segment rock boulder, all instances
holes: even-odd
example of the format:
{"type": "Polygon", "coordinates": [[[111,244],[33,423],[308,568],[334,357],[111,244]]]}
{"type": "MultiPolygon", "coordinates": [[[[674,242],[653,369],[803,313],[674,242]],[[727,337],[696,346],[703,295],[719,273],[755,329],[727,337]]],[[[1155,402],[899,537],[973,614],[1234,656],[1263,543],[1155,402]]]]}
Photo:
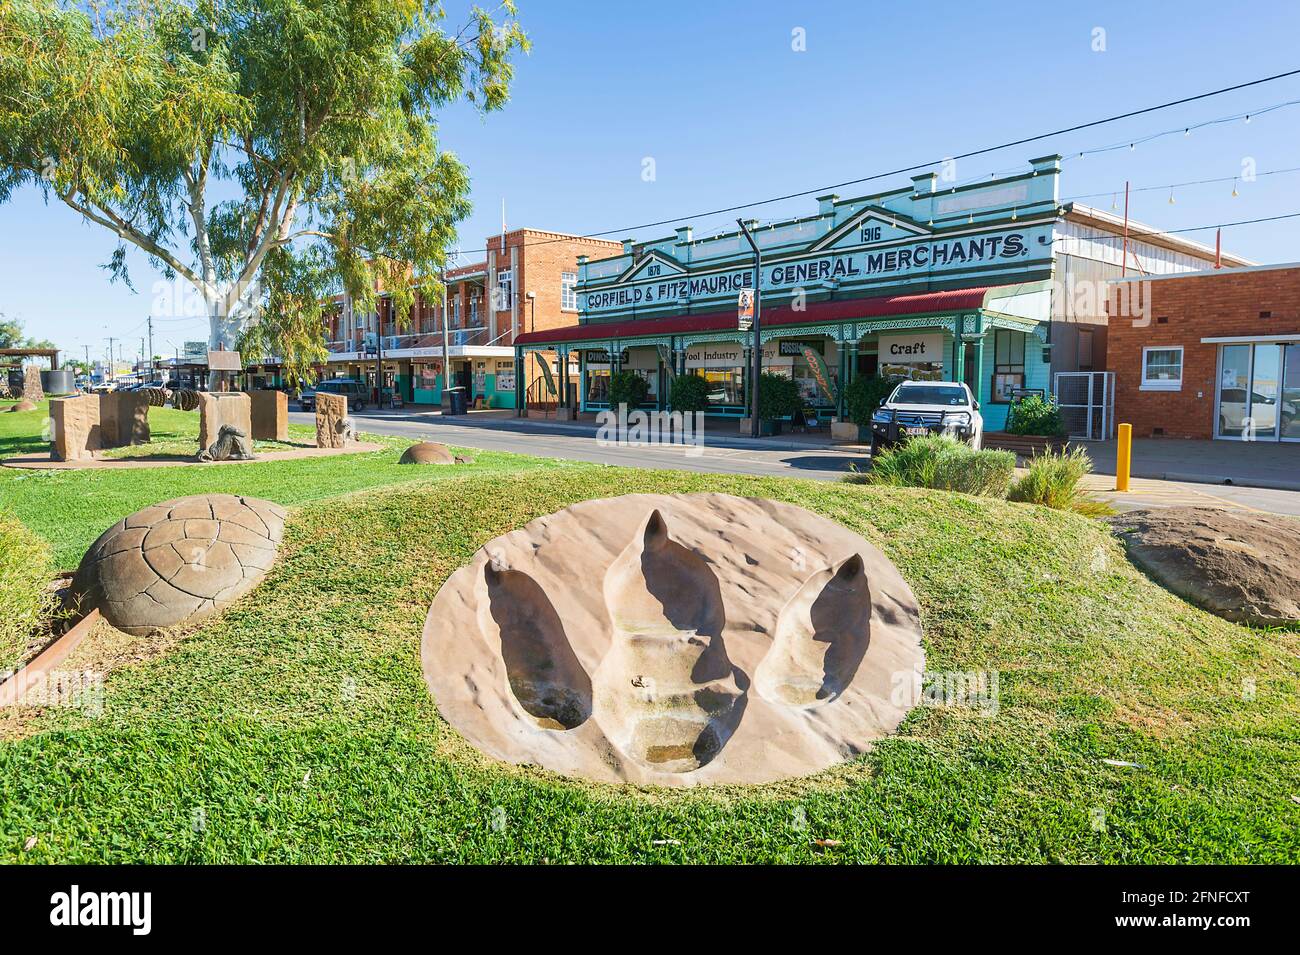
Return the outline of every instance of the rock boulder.
{"type": "Polygon", "coordinates": [[[1130,558],[1153,578],[1178,595],[1226,619],[1256,626],[1280,625],[1300,620],[1300,520],[1284,516],[1234,512],[1209,508],[1175,507],[1127,512],[1109,519],[1116,532],[1124,539],[1130,558]]]}

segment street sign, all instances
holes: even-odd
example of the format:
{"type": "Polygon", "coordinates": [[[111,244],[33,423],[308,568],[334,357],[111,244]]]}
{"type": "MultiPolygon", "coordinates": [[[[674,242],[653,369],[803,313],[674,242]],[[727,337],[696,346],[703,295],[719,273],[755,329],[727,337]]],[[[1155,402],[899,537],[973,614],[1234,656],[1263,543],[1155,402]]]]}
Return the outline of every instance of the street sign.
{"type": "Polygon", "coordinates": [[[755,293],[753,289],[746,288],[740,290],[738,298],[738,331],[751,331],[753,325],[755,293]]]}
{"type": "Polygon", "coordinates": [[[187,341],[183,343],[183,356],[187,363],[201,363],[206,360],[207,351],[208,345],[207,341],[187,341]]]}

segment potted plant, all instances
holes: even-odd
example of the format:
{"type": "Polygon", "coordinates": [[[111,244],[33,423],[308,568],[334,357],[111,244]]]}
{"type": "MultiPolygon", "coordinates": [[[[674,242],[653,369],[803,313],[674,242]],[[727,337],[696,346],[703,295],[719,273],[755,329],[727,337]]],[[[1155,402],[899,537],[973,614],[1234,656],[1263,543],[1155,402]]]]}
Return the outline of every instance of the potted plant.
{"type": "Polygon", "coordinates": [[[649,384],[643,377],[631,370],[623,370],[612,375],[608,385],[609,405],[612,410],[617,411],[620,405],[626,404],[629,412],[638,408],[648,395],[649,384]]]}
{"type": "MultiPolygon", "coordinates": [[[[798,385],[792,378],[772,373],[762,373],[759,377],[758,413],[759,417],[759,432],[762,436],[779,434],[781,429],[781,419],[791,416],[798,410],[802,402],[798,385]]],[[[748,430],[748,419],[742,422],[742,430],[748,430]]]]}
{"type": "Polygon", "coordinates": [[[871,376],[862,375],[854,378],[844,389],[844,396],[847,421],[832,426],[832,437],[836,440],[843,440],[860,443],[869,440],[872,415],[899,382],[899,377],[875,375],[871,376]]]}
{"type": "Polygon", "coordinates": [[[708,407],[708,385],[703,377],[690,373],[672,378],[669,395],[671,408],[675,412],[691,413],[706,411],[708,407]]]}

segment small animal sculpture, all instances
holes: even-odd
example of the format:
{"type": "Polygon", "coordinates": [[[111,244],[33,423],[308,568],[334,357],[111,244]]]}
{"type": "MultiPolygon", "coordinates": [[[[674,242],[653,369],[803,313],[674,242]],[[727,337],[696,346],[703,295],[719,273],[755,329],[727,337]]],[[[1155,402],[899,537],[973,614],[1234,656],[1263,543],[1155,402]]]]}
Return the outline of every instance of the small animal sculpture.
{"type": "Polygon", "coordinates": [[[250,460],[254,458],[252,446],[246,431],[229,424],[221,426],[217,440],[206,449],[199,453],[198,460],[206,462],[237,460],[250,460]]]}
{"type": "Polygon", "coordinates": [[[336,425],[336,431],[342,438],[344,446],[357,440],[357,433],[355,423],[351,417],[344,417],[339,419],[336,425]]]}

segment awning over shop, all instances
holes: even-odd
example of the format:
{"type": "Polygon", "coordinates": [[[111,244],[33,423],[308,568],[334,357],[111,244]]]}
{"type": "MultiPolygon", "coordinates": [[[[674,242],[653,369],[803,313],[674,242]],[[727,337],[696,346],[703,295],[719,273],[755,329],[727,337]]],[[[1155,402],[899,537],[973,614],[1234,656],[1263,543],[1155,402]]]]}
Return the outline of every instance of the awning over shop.
{"type": "MultiPolygon", "coordinates": [[[[789,327],[796,330],[801,326],[896,316],[951,313],[978,310],[984,307],[989,293],[1009,286],[984,286],[909,295],[896,295],[812,303],[799,310],[789,305],[763,307],[761,319],[763,328],[789,327]]],[[[606,323],[588,323],[519,334],[514,343],[519,346],[533,346],[602,339],[629,339],[645,336],[658,336],[732,330],[737,326],[736,311],[726,311],[606,323]]]]}

